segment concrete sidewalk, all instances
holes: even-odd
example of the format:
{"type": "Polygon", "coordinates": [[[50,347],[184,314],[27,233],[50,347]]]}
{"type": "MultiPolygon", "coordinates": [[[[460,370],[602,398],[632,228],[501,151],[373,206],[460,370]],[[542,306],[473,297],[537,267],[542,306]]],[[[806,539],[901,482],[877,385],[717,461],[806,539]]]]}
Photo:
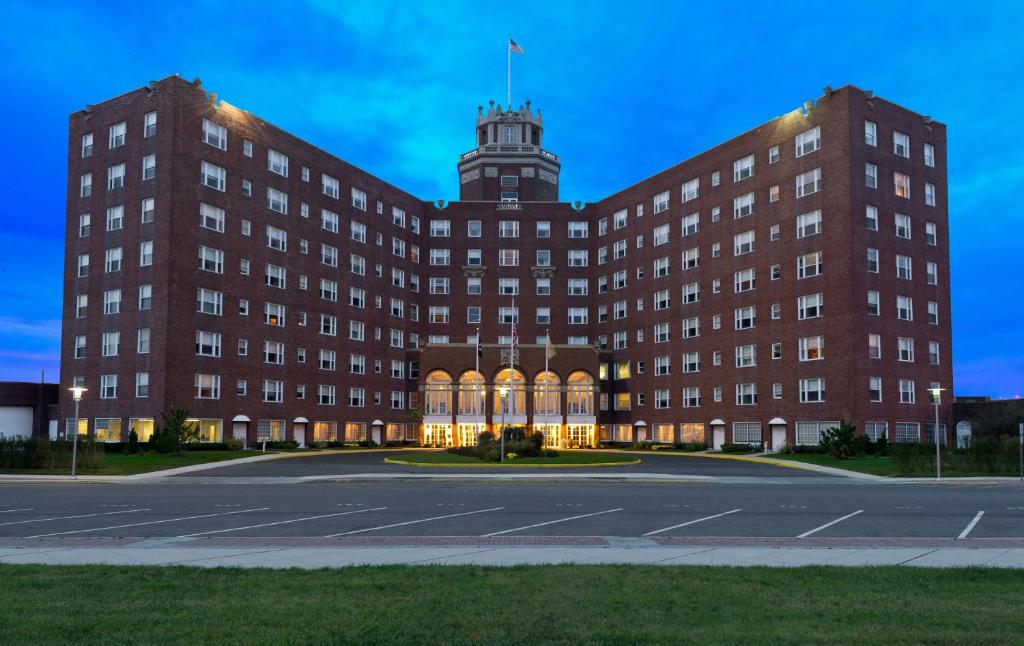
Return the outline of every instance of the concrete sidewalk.
{"type": "Polygon", "coordinates": [[[529,547],[488,546],[466,547],[193,547],[153,546],[72,547],[44,546],[34,548],[0,548],[0,563],[60,565],[102,564],[107,565],[184,565],[206,567],[278,568],[334,568],[363,565],[475,565],[498,566],[564,564],[622,564],[798,567],[811,565],[864,566],[963,567],[972,566],[1024,569],[1024,548],[938,548],[918,547],[866,548],[726,547],[704,546],[667,547],[601,547],[569,546],[529,547]]]}

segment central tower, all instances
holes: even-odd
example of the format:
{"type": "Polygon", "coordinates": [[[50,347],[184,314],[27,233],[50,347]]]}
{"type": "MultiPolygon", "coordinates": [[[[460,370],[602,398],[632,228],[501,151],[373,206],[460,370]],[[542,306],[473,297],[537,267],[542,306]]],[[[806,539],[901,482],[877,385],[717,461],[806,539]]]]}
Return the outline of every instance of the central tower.
{"type": "Polygon", "coordinates": [[[458,165],[460,181],[460,201],[558,201],[558,180],[560,165],[557,155],[542,149],[543,126],[540,110],[533,114],[529,100],[516,111],[505,111],[491,99],[487,113],[479,105],[476,128],[476,148],[461,155],[458,165]]]}

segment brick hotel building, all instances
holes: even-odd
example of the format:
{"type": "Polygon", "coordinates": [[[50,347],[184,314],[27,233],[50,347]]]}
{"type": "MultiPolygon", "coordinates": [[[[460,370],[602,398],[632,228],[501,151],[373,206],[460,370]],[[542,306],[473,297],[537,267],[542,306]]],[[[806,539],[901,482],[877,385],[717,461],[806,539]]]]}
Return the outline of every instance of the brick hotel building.
{"type": "MultiPolygon", "coordinates": [[[[533,424],[558,446],[640,441],[762,442],[768,447],[817,442],[821,431],[846,418],[874,437],[916,442],[933,432],[930,386],[952,387],[945,126],[859,89],[845,86],[595,203],[557,201],[561,159],[543,148],[544,121],[530,106],[478,108],[474,147],[459,157],[460,202],[424,201],[217,98],[195,82],[173,76],[70,115],[61,383],[86,385],[79,430],[107,441],[123,440],[132,428],[145,440],[162,410],[181,405],[199,422],[204,440],[401,441],[459,445],[500,424],[533,424]],[[519,347],[508,348],[512,320],[517,322],[519,347]]],[[[71,429],[74,404],[62,388],[62,429],[71,429]]]]}

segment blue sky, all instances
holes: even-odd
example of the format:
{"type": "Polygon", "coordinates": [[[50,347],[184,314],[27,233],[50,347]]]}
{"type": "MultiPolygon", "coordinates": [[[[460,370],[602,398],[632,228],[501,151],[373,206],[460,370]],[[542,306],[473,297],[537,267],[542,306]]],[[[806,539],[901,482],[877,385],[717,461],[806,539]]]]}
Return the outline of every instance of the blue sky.
{"type": "Polygon", "coordinates": [[[0,209],[0,379],[57,379],[68,113],[172,73],[201,78],[209,91],[425,199],[457,197],[455,157],[472,146],[475,106],[505,96],[505,36],[509,31],[527,52],[513,60],[513,103],[530,98],[546,118],[546,146],[562,155],[562,199],[595,200],[820,95],[822,87],[852,83],[948,124],[955,379],[956,394],[1024,395],[1024,292],[1021,285],[1024,170],[1024,89],[1023,3],[861,2],[849,3],[718,2],[704,7],[684,3],[454,2],[201,2],[153,3],[156,12],[139,13],[139,2],[58,2],[7,0],[0,28],[0,132],[6,152],[0,159],[7,195],[0,209]]]}

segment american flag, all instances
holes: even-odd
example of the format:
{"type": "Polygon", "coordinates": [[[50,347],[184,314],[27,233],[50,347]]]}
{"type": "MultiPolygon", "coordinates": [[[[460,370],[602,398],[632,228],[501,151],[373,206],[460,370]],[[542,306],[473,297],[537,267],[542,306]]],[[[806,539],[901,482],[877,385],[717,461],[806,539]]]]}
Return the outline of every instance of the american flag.
{"type": "Polygon", "coordinates": [[[520,54],[524,54],[524,51],[510,36],[509,41],[509,51],[515,53],[520,54]]]}
{"type": "Polygon", "coordinates": [[[511,329],[511,349],[514,353],[517,346],[519,342],[518,336],[517,329],[515,322],[513,321],[511,329]]]}

